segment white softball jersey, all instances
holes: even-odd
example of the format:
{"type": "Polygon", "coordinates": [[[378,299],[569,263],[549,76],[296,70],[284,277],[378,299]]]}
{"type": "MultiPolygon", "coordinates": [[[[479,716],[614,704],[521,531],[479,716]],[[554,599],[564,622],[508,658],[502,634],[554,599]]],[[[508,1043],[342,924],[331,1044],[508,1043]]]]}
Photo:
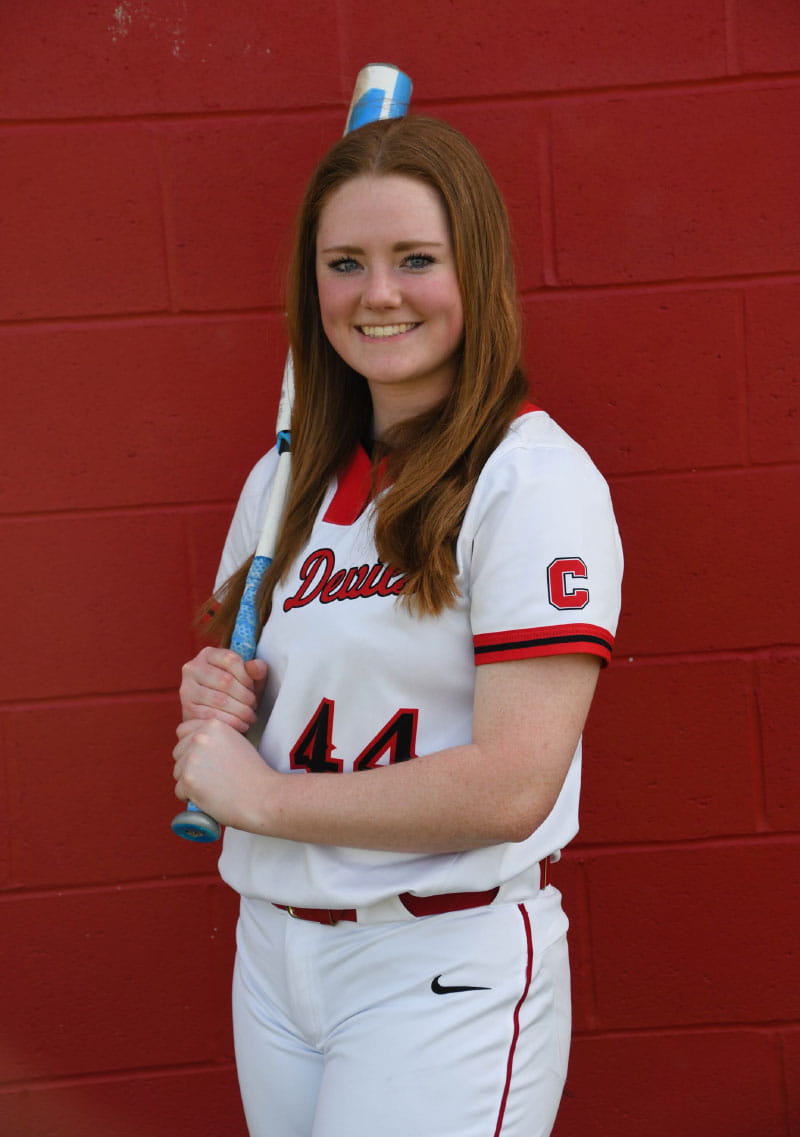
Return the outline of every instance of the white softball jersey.
{"type": "MultiPolygon", "coordinates": [[[[275,591],[271,613],[256,652],[270,667],[264,699],[268,717],[259,750],[275,770],[301,777],[312,771],[340,776],[470,743],[476,667],[486,663],[566,653],[590,653],[606,663],[610,657],[619,613],[623,558],[608,487],[586,452],[542,410],[529,408],[515,420],[479,476],[456,543],[458,600],[436,617],[414,615],[401,603],[402,575],[379,560],[373,538],[374,503],[367,503],[372,466],[361,448],[329,487],[306,546],[275,591]]],[[[226,829],[220,864],[221,877],[241,895],[293,906],[362,909],[407,891],[420,895],[487,890],[528,875],[538,889],[538,862],[562,849],[577,833],[581,764],[579,744],[553,810],[527,840],[452,854],[412,854],[301,843],[226,829]]],[[[233,517],[217,577],[217,587],[255,550],[277,461],[273,450],[251,471],[233,517]]]]}

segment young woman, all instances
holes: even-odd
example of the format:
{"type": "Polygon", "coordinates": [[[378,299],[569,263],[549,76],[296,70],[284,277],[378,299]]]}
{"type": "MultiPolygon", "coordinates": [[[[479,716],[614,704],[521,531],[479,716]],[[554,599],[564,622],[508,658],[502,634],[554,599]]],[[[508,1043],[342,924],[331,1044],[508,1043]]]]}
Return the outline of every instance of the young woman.
{"type": "MultiPolygon", "coordinates": [[[[264,622],[257,659],[247,664],[225,647],[205,649],[184,668],[175,789],[228,826],[220,863],[222,877],[241,894],[233,999],[237,1065],[250,1133],[258,1137],[543,1137],[551,1131],[565,1077],[571,1030],[566,919],[546,868],[577,831],[581,733],[601,666],[609,657],[617,622],[622,558],[607,486],[584,451],[528,399],[520,358],[520,326],[505,208],[484,162],[463,136],[440,121],[413,117],[367,125],[344,138],[318,165],[301,208],[289,285],[289,328],[296,375],[292,487],[280,543],[260,599],[264,622]],[[260,700],[269,717],[257,750],[245,735],[260,700]]],[[[256,465],[242,492],[221,561],[214,626],[223,645],[228,640],[277,462],[273,452],[256,465]]]]}

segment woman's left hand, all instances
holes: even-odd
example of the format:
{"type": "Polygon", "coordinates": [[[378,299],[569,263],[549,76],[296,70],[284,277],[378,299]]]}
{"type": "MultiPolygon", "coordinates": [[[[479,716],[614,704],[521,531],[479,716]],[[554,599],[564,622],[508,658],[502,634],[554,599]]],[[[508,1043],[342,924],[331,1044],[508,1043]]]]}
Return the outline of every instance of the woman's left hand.
{"type": "Polygon", "coordinates": [[[182,800],[190,800],[225,826],[257,832],[259,828],[259,808],[269,791],[271,781],[280,776],[267,765],[253,745],[237,730],[217,719],[192,719],[180,724],[177,729],[178,742],[173,751],[176,796],[182,800]]]}

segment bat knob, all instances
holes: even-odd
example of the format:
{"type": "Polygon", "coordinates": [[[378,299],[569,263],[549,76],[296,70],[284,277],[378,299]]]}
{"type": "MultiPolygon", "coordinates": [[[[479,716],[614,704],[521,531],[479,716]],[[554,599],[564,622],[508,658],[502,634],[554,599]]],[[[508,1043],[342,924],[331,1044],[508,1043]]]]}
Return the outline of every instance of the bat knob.
{"type": "Polygon", "coordinates": [[[183,839],[199,843],[210,843],[219,839],[221,832],[221,827],[217,821],[194,806],[175,816],[171,823],[172,831],[183,839]]]}

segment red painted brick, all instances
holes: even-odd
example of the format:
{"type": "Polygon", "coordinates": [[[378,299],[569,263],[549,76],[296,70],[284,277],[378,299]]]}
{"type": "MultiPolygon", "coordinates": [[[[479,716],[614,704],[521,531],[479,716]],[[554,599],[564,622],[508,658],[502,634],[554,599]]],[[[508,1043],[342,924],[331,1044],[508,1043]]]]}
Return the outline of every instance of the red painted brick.
{"type": "Polygon", "coordinates": [[[315,163],[341,135],[345,115],[338,112],[311,116],[204,121],[161,126],[158,130],[165,157],[165,180],[170,203],[174,250],[177,304],[190,309],[254,307],[280,304],[294,216],[315,163]]]}
{"type": "Polygon", "coordinates": [[[776,1056],[777,1044],[772,1034],[753,1031],[721,1032],[682,1032],[609,1038],[575,1038],[561,1112],[552,1137],[674,1137],[678,1133],[686,1137],[786,1137],[776,1056]]]}
{"type": "Polygon", "coordinates": [[[800,978],[796,948],[796,930],[800,921],[800,873],[797,843],[787,839],[782,843],[735,843],[678,850],[629,851],[597,856],[587,867],[591,916],[591,938],[599,1022],[606,1029],[791,1021],[800,1015],[800,978]]]}
{"type": "Polygon", "coordinates": [[[134,124],[0,129],[0,168],[14,172],[4,183],[0,257],[0,318],[10,319],[154,310],[165,308],[168,298],[156,156],[153,141],[144,127],[134,124]]]}
{"type": "Polygon", "coordinates": [[[496,103],[443,105],[426,108],[426,112],[443,119],[465,134],[480,152],[498,185],[508,210],[515,252],[518,288],[523,289],[541,288],[545,278],[541,189],[539,171],[539,151],[544,129],[543,113],[535,102],[513,103],[496,103]]]}
{"type": "Polygon", "coordinates": [[[0,1093],[0,1111],[8,1134],[21,1137],[140,1137],[144,1131],[148,1137],[247,1137],[233,1066],[192,1071],[138,1074],[99,1081],[86,1081],[0,1093]]]}
{"type": "Polygon", "coordinates": [[[755,753],[757,749],[754,678],[749,664],[698,660],[694,662],[640,667],[619,663],[602,676],[584,736],[584,757],[580,841],[592,843],[675,840],[754,832],[759,816],[760,790],[755,753]]]}
{"type": "Polygon", "coordinates": [[[752,288],[746,294],[746,327],[748,390],[748,421],[751,455],[756,462],[800,461],[800,322],[797,317],[800,309],[800,285],[752,288]]]}
{"type": "Polygon", "coordinates": [[[788,1131],[789,1137],[800,1137],[800,1030],[796,1028],[787,1030],[782,1033],[783,1068],[787,1094],[787,1110],[789,1125],[788,1131]]]}
{"type": "Polygon", "coordinates": [[[234,502],[229,505],[212,510],[198,510],[189,514],[185,520],[189,550],[191,580],[190,595],[193,614],[197,613],[211,595],[225,539],[234,509],[234,502]]]}
{"type": "Polygon", "coordinates": [[[11,816],[10,799],[8,784],[9,768],[7,735],[8,721],[6,715],[0,711],[0,816],[8,820],[0,833],[0,890],[9,886],[11,874],[11,828],[9,822],[11,816]]]}
{"type": "Polygon", "coordinates": [[[767,817],[771,825],[778,831],[800,830],[800,797],[797,792],[798,780],[798,694],[800,690],[800,655],[786,655],[759,664],[759,703],[762,736],[767,817]]]}
{"type": "Polygon", "coordinates": [[[800,12],[794,0],[736,0],[735,19],[737,49],[741,70],[745,72],[768,72],[795,71],[800,69],[800,12]]]}
{"type": "Polygon", "coordinates": [[[743,460],[738,417],[736,319],[738,299],[732,291],[695,291],[584,295],[536,296],[526,301],[527,364],[534,398],[586,447],[605,474],[626,473],[650,469],[671,470],[735,464],[743,460]]]}
{"type": "Polygon", "coordinates": [[[0,373],[10,378],[4,389],[5,408],[0,425],[0,454],[5,476],[0,482],[0,509],[10,512],[55,510],[171,502],[227,500],[237,495],[248,469],[274,442],[274,423],[287,343],[281,317],[247,318],[159,320],[50,327],[31,326],[0,331],[0,373]],[[42,414],[42,382],[47,384],[47,414],[42,414]]]}
{"type": "Polygon", "coordinates": [[[134,699],[60,703],[6,712],[6,743],[10,802],[6,816],[13,848],[13,887],[37,887],[117,882],[191,872],[215,873],[219,847],[193,846],[174,837],[168,824],[182,806],[173,795],[172,760],[176,726],[180,719],[176,673],[174,694],[134,699]]]}
{"type": "Polygon", "coordinates": [[[531,0],[526,4],[495,5],[489,12],[479,0],[462,0],[456,8],[411,0],[401,8],[371,7],[349,0],[342,9],[347,28],[346,59],[353,70],[366,59],[390,57],[413,75],[419,99],[458,95],[470,97],[551,89],[580,88],[704,77],[725,73],[724,10],[679,0],[668,8],[653,1],[609,0],[601,5],[585,0],[566,5],[556,0],[531,0]]]}
{"type": "Polygon", "coordinates": [[[46,517],[0,523],[0,542],[15,553],[5,571],[6,640],[15,650],[4,652],[0,666],[0,689],[7,700],[133,690],[174,689],[180,666],[191,652],[190,612],[181,526],[170,514],[130,513],[46,517]]]}
{"type": "Polygon", "coordinates": [[[5,1054],[7,1080],[18,1081],[230,1059],[232,1052],[228,1007],[232,936],[231,925],[220,925],[213,894],[225,886],[176,884],[93,892],[75,892],[5,899],[1,905],[0,938],[3,959],[14,979],[4,993],[4,1022],[14,1050],[5,1054]],[[224,937],[223,953],[217,941],[224,937]]]}
{"type": "Polygon", "coordinates": [[[792,644],[800,640],[797,606],[788,602],[765,604],[765,590],[789,586],[793,566],[800,560],[800,533],[795,523],[796,503],[800,498],[800,469],[766,469],[693,476],[634,478],[616,481],[612,488],[626,552],[626,575],[623,587],[623,614],[617,646],[619,656],[792,644]]]}
{"type": "Polygon", "coordinates": [[[562,105],[553,110],[553,160],[558,270],[563,284],[661,280],[796,270],[800,256],[800,228],[796,192],[800,176],[800,150],[786,144],[800,113],[800,91],[795,86],[752,90],[704,91],[690,95],[679,92],[562,105]]]}
{"type": "Polygon", "coordinates": [[[159,0],[158,4],[123,0],[118,5],[44,5],[26,11],[24,6],[6,5],[0,42],[0,104],[21,118],[50,118],[230,110],[315,104],[349,98],[336,58],[337,9],[318,0],[306,0],[290,5],[265,5],[258,0],[241,0],[223,12],[210,0],[159,0]]]}

